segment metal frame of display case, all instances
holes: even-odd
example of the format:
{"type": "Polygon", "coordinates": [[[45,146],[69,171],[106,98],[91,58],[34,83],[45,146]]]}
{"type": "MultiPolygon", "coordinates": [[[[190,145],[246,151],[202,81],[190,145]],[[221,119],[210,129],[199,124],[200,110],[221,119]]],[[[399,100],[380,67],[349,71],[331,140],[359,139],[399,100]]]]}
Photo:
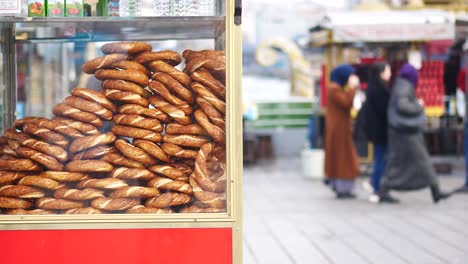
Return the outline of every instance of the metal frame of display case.
{"type": "Polygon", "coordinates": [[[0,230],[52,230],[135,229],[188,228],[227,228],[232,229],[232,263],[242,263],[242,136],[241,83],[242,54],[240,21],[235,21],[235,0],[228,0],[225,7],[225,16],[201,17],[153,17],[124,18],[102,17],[67,18],[18,18],[0,17],[1,39],[4,59],[7,63],[3,67],[3,79],[4,83],[3,96],[3,121],[4,127],[11,127],[15,119],[16,87],[16,69],[15,42],[55,42],[86,41],[139,40],[117,33],[100,35],[90,34],[84,38],[58,38],[53,36],[44,38],[24,38],[18,37],[15,31],[17,25],[21,25],[21,30],[26,32],[29,27],[64,27],[69,26],[92,29],[90,32],[108,32],[115,28],[127,27],[149,32],[154,31],[163,32],[157,36],[141,38],[145,40],[174,39],[189,39],[193,37],[214,39],[216,48],[225,47],[227,68],[226,75],[227,102],[226,117],[226,126],[227,198],[227,213],[168,214],[148,215],[129,215],[125,214],[99,215],[51,215],[39,216],[23,215],[19,216],[7,215],[0,215],[0,230]]]}

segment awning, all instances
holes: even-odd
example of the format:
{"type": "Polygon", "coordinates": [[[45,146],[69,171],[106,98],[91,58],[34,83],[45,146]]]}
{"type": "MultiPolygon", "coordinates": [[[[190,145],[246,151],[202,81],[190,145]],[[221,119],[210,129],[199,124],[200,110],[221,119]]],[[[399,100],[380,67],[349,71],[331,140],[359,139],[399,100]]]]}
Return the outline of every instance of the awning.
{"type": "Polygon", "coordinates": [[[445,40],[454,39],[455,35],[455,20],[452,14],[442,11],[390,11],[370,12],[332,12],[325,15],[321,25],[332,31],[332,42],[337,43],[362,42],[395,42],[445,40]]]}

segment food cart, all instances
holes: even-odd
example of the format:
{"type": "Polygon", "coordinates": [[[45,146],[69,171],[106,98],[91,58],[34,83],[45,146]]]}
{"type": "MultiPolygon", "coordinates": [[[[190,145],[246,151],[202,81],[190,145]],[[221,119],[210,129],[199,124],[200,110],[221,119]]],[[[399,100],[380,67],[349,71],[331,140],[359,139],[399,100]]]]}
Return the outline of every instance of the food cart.
{"type": "Polygon", "coordinates": [[[0,243],[3,247],[0,262],[6,264],[33,263],[217,263],[242,263],[242,184],[241,37],[240,1],[215,1],[214,14],[209,16],[127,17],[73,17],[51,18],[0,17],[2,69],[0,191],[0,243]]]}

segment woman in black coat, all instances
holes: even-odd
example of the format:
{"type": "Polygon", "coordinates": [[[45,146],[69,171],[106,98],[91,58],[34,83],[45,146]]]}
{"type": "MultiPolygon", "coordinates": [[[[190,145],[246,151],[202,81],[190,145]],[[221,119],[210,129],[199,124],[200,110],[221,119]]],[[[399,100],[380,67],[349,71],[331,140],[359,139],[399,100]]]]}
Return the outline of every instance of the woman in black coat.
{"type": "Polygon", "coordinates": [[[423,129],[425,125],[425,115],[424,108],[415,95],[415,90],[418,80],[418,71],[412,66],[405,63],[400,72],[399,77],[393,86],[389,103],[388,114],[389,129],[388,136],[388,158],[384,175],[381,182],[380,193],[380,202],[399,202],[388,194],[390,190],[403,190],[401,191],[415,190],[430,187],[433,201],[437,202],[442,199],[449,197],[449,194],[440,191],[439,185],[435,171],[432,166],[429,154],[426,148],[423,136],[423,129]]]}
{"type": "Polygon", "coordinates": [[[388,64],[379,62],[373,65],[370,72],[368,84],[368,88],[366,92],[366,111],[365,115],[366,133],[369,141],[373,143],[374,151],[374,161],[373,172],[371,178],[371,183],[375,195],[371,196],[370,201],[377,200],[377,196],[380,190],[380,181],[384,171],[386,162],[387,144],[387,131],[388,127],[387,122],[387,109],[390,96],[389,86],[388,86],[391,76],[391,69],[388,64]]]}

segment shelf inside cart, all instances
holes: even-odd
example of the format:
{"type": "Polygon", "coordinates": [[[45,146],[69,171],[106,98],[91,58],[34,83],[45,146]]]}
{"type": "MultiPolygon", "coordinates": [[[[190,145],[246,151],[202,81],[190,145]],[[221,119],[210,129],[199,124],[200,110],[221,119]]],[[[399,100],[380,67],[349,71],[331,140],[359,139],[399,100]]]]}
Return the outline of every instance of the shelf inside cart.
{"type": "Polygon", "coordinates": [[[16,37],[17,42],[59,42],[102,41],[125,40],[154,40],[177,39],[213,39],[222,35],[225,30],[225,16],[194,16],[192,17],[92,17],[70,18],[54,18],[4,17],[0,18],[0,23],[4,26],[10,24],[15,25],[16,37]]]}

